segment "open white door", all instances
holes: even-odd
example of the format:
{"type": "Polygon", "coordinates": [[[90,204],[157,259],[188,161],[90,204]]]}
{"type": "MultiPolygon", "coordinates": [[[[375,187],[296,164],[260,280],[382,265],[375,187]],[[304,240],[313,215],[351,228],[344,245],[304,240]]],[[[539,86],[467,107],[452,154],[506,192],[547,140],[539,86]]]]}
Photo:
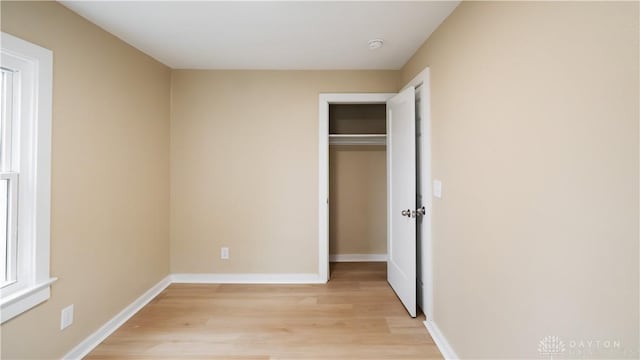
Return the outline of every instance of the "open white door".
{"type": "Polygon", "coordinates": [[[389,283],[412,317],[416,316],[416,194],[415,101],[415,87],[409,87],[387,101],[387,228],[387,250],[388,254],[387,277],[389,283]]]}

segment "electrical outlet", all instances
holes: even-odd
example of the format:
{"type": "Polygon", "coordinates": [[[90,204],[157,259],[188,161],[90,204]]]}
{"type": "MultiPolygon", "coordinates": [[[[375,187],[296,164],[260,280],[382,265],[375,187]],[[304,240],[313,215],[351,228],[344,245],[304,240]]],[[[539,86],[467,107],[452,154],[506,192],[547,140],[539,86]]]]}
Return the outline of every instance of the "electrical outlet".
{"type": "Polygon", "coordinates": [[[227,247],[221,247],[220,256],[221,259],[229,259],[229,248],[227,247]]]}
{"type": "Polygon", "coordinates": [[[61,310],[61,316],[60,329],[62,330],[69,326],[73,323],[74,317],[74,305],[72,304],[61,310]]]}

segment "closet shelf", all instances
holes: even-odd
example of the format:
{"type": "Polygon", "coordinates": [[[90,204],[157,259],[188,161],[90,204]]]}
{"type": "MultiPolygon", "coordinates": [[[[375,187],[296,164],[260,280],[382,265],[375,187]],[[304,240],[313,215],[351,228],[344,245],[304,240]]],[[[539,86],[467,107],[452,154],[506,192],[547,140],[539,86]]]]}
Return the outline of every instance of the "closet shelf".
{"type": "Polygon", "coordinates": [[[329,134],[329,145],[386,145],[386,134],[329,134]]]}

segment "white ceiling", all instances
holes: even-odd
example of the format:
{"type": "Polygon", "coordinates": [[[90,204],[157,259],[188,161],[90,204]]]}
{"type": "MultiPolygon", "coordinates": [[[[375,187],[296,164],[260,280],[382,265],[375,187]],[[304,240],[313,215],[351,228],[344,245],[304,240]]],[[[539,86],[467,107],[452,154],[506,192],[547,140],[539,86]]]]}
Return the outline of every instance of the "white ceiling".
{"type": "Polygon", "coordinates": [[[261,1],[257,2],[237,1],[61,1],[62,4],[128,43],[172,68],[189,69],[399,69],[460,2],[458,1],[418,1],[334,2],[314,1],[284,2],[261,1]],[[384,47],[374,51],[368,49],[368,39],[384,38],[384,47]]]}

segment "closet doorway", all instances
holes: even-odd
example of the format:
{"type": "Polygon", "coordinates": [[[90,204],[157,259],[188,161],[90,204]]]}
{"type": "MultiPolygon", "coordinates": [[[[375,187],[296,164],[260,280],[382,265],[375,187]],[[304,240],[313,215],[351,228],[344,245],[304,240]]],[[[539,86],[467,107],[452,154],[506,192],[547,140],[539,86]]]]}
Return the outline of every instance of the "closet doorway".
{"type": "MultiPolygon", "coordinates": [[[[373,152],[382,150],[374,147],[383,147],[386,154],[386,209],[387,277],[388,281],[412,317],[417,316],[416,307],[420,307],[429,321],[433,314],[431,222],[432,197],[431,184],[431,158],[429,72],[428,67],[409,82],[398,94],[388,93],[336,93],[319,95],[319,136],[318,247],[318,273],[320,279],[328,281],[330,276],[329,267],[330,258],[337,261],[342,256],[382,257],[386,255],[368,249],[365,254],[360,254],[359,245],[340,243],[340,231],[349,233],[349,226],[342,227],[335,221],[347,221],[352,214],[341,220],[339,211],[361,212],[364,200],[355,200],[353,206],[329,203],[333,195],[340,195],[340,186],[355,189],[359,181],[365,187],[381,188],[366,180],[366,172],[352,175],[352,179],[341,179],[331,176],[330,165],[334,172],[349,171],[349,164],[356,168],[365,168],[376,173],[376,160],[364,154],[367,150],[373,152]],[[361,126],[358,122],[368,121],[368,111],[375,112],[376,105],[386,107],[386,136],[374,125],[361,126]],[[347,125],[330,122],[330,113],[349,113],[352,121],[347,125]],[[335,229],[330,230],[331,209],[338,212],[331,221],[335,229]],[[338,231],[332,234],[334,238],[330,247],[330,231],[338,231]],[[334,189],[339,194],[330,194],[330,184],[334,189]]],[[[367,193],[366,189],[357,189],[358,197],[367,193]]],[[[370,212],[368,222],[378,217],[370,212]]],[[[360,230],[361,234],[371,231],[370,228],[360,230]]],[[[378,201],[374,198],[368,200],[370,204],[378,201]]]]}
{"type": "MultiPolygon", "coordinates": [[[[331,105],[378,105],[385,106],[387,100],[393,97],[395,93],[372,93],[368,94],[320,94],[319,105],[319,207],[319,275],[322,280],[328,281],[330,276],[329,265],[330,258],[329,229],[329,184],[330,180],[329,163],[330,146],[329,141],[330,137],[329,120],[331,105]]],[[[361,142],[378,141],[378,146],[385,144],[386,134],[353,134],[335,134],[331,137],[334,144],[342,142],[343,146],[357,146],[356,143],[361,142]]]]}
{"type": "Polygon", "coordinates": [[[386,177],[386,104],[329,104],[329,262],[345,262],[376,261],[385,262],[387,258],[386,197],[387,190],[386,177]]]}

